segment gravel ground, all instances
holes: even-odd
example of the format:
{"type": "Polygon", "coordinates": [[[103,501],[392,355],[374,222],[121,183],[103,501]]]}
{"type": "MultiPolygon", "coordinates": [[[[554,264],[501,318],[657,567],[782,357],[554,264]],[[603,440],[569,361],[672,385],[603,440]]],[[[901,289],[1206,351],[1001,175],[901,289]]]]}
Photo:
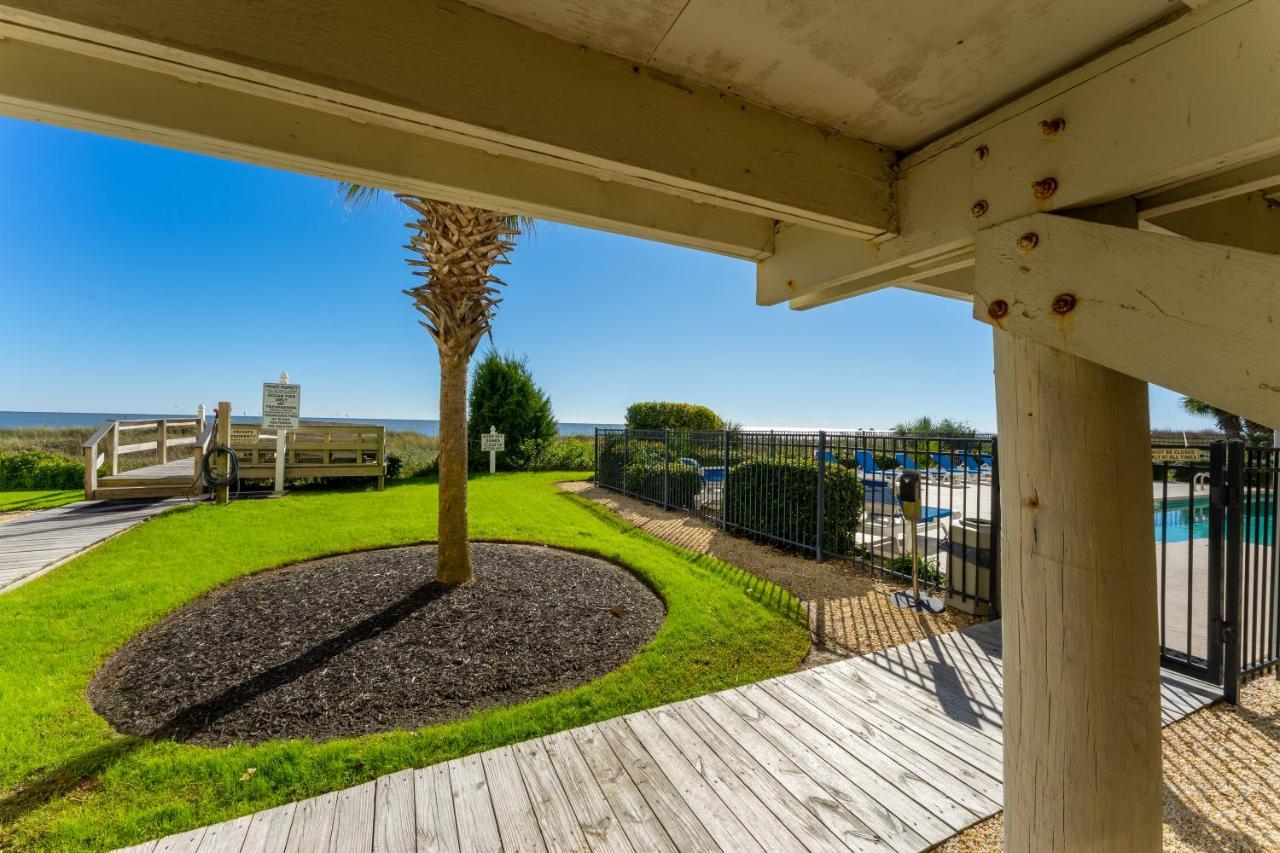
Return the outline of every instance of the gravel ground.
{"type": "Polygon", "coordinates": [[[624,520],[653,535],[691,551],[708,554],[785,588],[806,604],[814,648],[805,664],[814,665],[853,655],[864,654],[930,636],[953,631],[980,621],[952,609],[938,615],[918,614],[893,605],[889,597],[903,587],[901,582],[883,578],[855,564],[830,559],[822,563],[728,534],[687,513],[667,510],[582,481],[562,483],[560,487],[607,507],[624,520]]]}
{"type": "MultiPolygon", "coordinates": [[[[1165,727],[1163,738],[1164,778],[1164,850],[1179,853],[1225,851],[1280,851],[1280,685],[1272,675],[1265,675],[1242,688],[1240,705],[1234,708],[1222,702],[1165,727]]],[[[946,853],[1002,850],[1003,818],[999,814],[948,840],[937,849],[946,853]]]]}
{"type": "Polygon", "coordinates": [[[14,521],[34,514],[37,510],[20,510],[8,512],[0,513],[0,524],[14,521]]]}
{"type": "Polygon", "coordinates": [[[263,572],[229,585],[191,603],[126,644],[91,681],[88,694],[96,710],[123,733],[213,745],[294,737],[324,739],[420,726],[463,717],[475,711],[554,693],[596,678],[624,663],[655,635],[665,616],[665,606],[654,592],[631,573],[609,562],[543,546],[475,543],[472,547],[475,581],[454,589],[435,583],[435,545],[352,553],[263,572]]]}

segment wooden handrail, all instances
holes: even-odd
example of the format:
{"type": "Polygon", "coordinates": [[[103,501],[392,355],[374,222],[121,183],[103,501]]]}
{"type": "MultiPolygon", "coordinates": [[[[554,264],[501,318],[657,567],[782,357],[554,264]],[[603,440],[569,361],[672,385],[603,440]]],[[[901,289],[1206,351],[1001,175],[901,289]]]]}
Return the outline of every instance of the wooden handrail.
{"type": "Polygon", "coordinates": [[[212,426],[201,424],[197,417],[183,417],[176,419],[123,419],[106,422],[82,444],[85,465],[84,484],[87,499],[92,499],[97,489],[97,468],[109,460],[111,474],[118,474],[118,456],[149,450],[157,451],[161,463],[167,462],[169,447],[197,445],[196,461],[198,474],[200,458],[212,435],[212,426]],[[155,428],[157,434],[155,440],[122,445],[119,440],[121,432],[155,428]],[[192,427],[203,426],[203,431],[198,437],[188,436],[170,439],[168,435],[170,427],[192,427]],[[99,449],[104,440],[109,440],[108,448],[99,449]]]}

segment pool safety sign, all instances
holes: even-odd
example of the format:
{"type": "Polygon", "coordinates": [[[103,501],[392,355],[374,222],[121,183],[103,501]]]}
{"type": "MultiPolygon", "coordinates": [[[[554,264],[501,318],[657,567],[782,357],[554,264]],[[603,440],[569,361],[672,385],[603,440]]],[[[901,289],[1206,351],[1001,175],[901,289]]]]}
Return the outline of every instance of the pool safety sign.
{"type": "Polygon", "coordinates": [[[1205,452],[1199,448],[1185,447],[1181,448],[1152,448],[1152,462],[1174,462],[1181,461],[1194,462],[1203,460],[1205,452]]]}
{"type": "Polygon", "coordinates": [[[262,429],[267,430],[296,430],[299,424],[300,404],[300,385],[296,384],[265,382],[263,386],[262,417],[262,429]]]}
{"type": "Polygon", "coordinates": [[[496,427],[492,425],[487,433],[481,433],[481,450],[489,452],[489,467],[490,473],[496,473],[496,453],[505,450],[505,434],[496,433],[496,427]]]}

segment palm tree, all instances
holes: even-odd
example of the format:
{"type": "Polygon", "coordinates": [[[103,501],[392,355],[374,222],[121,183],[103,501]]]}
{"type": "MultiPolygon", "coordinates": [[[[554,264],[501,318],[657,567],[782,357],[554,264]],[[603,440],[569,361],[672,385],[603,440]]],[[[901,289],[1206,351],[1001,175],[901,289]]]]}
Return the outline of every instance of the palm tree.
{"type": "Polygon", "coordinates": [[[1240,417],[1223,409],[1190,397],[1183,397],[1181,403],[1183,409],[1187,412],[1192,414],[1213,417],[1219,430],[1231,438],[1240,438],[1242,430],[1240,417]]]}
{"type": "MultiPolygon", "coordinates": [[[[467,383],[469,362],[481,339],[490,332],[502,281],[493,274],[494,266],[507,263],[517,237],[531,225],[531,220],[466,205],[438,201],[407,194],[395,194],[395,198],[413,213],[413,220],[405,225],[414,232],[406,247],[418,256],[407,261],[425,281],[406,291],[425,320],[420,322],[437,344],[440,366],[439,484],[437,582],[449,585],[464,584],[473,578],[468,541],[467,498],[468,451],[467,408],[467,383]]],[[[365,205],[381,192],[375,188],[343,183],[340,190],[350,208],[365,205]]]]}

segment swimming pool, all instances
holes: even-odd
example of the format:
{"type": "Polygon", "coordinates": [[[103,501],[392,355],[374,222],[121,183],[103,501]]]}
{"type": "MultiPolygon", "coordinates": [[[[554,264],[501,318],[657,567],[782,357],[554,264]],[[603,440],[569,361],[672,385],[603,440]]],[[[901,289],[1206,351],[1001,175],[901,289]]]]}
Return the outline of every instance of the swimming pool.
{"type": "MultiPolygon", "coordinates": [[[[1173,498],[1168,500],[1163,512],[1160,499],[1155,502],[1154,521],[1156,542],[1185,542],[1191,539],[1207,539],[1209,535],[1209,501],[1207,495],[1198,495],[1195,499],[1193,511],[1190,498],[1173,498]]],[[[1246,501],[1244,505],[1244,524],[1247,541],[1254,544],[1271,544],[1274,538],[1275,510],[1274,498],[1246,501]]]]}

